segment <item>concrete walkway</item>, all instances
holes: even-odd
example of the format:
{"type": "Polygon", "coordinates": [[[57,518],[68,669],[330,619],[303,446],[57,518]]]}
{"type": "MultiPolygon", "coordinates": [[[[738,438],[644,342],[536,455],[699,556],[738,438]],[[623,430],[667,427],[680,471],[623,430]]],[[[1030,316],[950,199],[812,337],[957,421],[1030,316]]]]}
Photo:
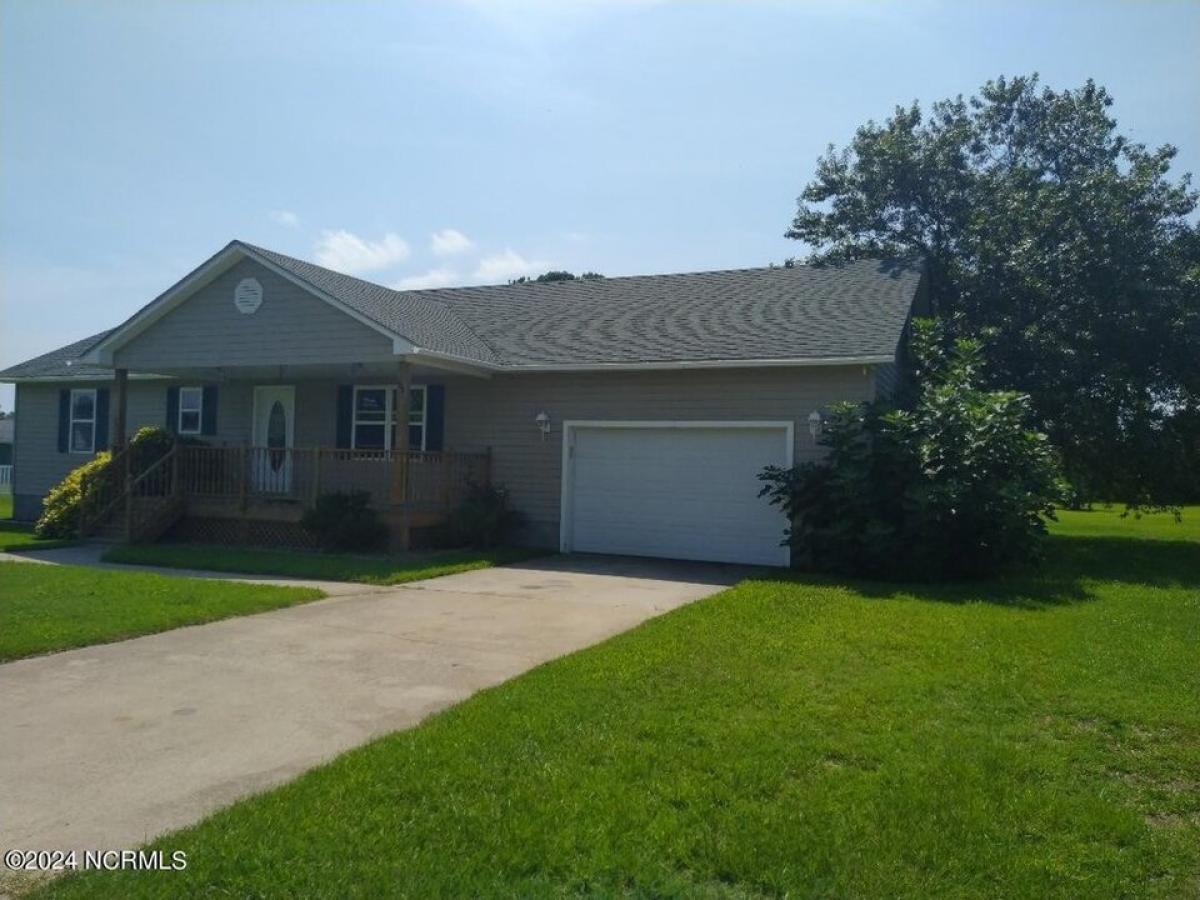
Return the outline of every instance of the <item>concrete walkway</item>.
{"type": "Polygon", "coordinates": [[[391,731],[412,726],[426,716],[554,657],[589,645],[736,582],[747,573],[734,567],[595,557],[556,557],[509,567],[465,573],[399,587],[366,589],[301,606],[0,665],[0,849],[131,848],[167,830],[186,825],[242,796],[279,784],[347,749],[391,731]]]}

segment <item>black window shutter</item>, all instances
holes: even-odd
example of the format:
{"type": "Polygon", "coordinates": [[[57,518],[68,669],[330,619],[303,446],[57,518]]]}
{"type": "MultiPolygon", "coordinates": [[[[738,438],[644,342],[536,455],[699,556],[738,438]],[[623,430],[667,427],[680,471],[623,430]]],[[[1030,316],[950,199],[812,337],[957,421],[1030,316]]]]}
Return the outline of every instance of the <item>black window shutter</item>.
{"type": "Polygon", "coordinates": [[[59,399],[58,452],[62,453],[67,452],[69,445],[70,411],[70,389],[61,389],[59,399]]]}
{"type": "Polygon", "coordinates": [[[443,451],[444,437],[444,385],[427,385],[426,390],[426,401],[425,446],[427,451],[438,452],[443,451]]]}
{"type": "Polygon", "coordinates": [[[95,450],[99,452],[108,448],[109,440],[109,425],[110,393],[108,388],[98,388],[96,394],[95,417],[95,450]]]}
{"type": "Polygon", "coordinates": [[[353,385],[338,385],[337,393],[336,447],[340,449],[349,449],[352,443],[353,385]]]}
{"type": "Polygon", "coordinates": [[[209,384],[202,388],[202,411],[201,434],[208,436],[215,435],[217,431],[218,386],[209,384]]]}
{"type": "Polygon", "coordinates": [[[179,391],[179,386],[171,386],[167,388],[166,397],[166,430],[175,435],[178,429],[179,391]]]}

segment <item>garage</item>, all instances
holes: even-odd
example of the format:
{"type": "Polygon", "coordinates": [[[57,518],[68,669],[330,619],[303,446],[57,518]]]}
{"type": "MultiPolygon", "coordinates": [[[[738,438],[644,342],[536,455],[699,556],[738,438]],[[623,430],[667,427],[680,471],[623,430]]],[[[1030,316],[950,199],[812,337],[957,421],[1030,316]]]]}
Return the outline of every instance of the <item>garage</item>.
{"type": "Polygon", "coordinates": [[[794,433],[790,422],[564,422],[561,546],[562,550],[750,564],[787,565],[787,549],[779,546],[785,525],[783,514],[757,495],[762,485],[756,477],[766,465],[791,465],[794,433]]]}

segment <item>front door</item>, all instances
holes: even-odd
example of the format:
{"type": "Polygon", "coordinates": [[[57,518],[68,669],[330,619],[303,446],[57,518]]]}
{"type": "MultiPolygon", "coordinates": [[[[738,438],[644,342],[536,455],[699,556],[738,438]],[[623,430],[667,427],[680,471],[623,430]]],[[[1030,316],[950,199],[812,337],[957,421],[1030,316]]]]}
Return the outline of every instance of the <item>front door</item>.
{"type": "Polygon", "coordinates": [[[269,493],[287,493],[291,490],[292,467],[292,451],[294,439],[294,386],[255,386],[254,393],[251,472],[255,491],[269,493]]]}

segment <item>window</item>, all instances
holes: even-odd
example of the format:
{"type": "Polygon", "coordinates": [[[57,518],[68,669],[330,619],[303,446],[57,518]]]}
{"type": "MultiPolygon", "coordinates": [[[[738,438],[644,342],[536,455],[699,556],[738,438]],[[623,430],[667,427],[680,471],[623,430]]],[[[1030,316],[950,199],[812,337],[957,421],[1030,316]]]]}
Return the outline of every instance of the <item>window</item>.
{"type": "Polygon", "coordinates": [[[199,387],[180,387],[179,392],[179,404],[177,428],[177,433],[182,435],[189,434],[200,434],[201,430],[203,399],[203,390],[199,387]]]}
{"type": "MultiPolygon", "coordinates": [[[[397,389],[385,386],[355,386],[353,397],[352,448],[357,449],[389,450],[397,445],[395,428],[396,424],[397,389]]],[[[409,448],[415,450],[424,450],[426,423],[426,392],[424,386],[411,386],[409,393],[409,407],[407,424],[409,429],[409,448]]]]}
{"type": "Polygon", "coordinates": [[[391,419],[394,389],[371,386],[356,386],[354,390],[352,446],[356,449],[387,449],[389,433],[388,425],[391,419]]]}
{"type": "Polygon", "coordinates": [[[95,446],[96,414],[96,401],[97,393],[95,389],[72,389],[70,395],[69,450],[73,453],[93,453],[95,446]]]}

